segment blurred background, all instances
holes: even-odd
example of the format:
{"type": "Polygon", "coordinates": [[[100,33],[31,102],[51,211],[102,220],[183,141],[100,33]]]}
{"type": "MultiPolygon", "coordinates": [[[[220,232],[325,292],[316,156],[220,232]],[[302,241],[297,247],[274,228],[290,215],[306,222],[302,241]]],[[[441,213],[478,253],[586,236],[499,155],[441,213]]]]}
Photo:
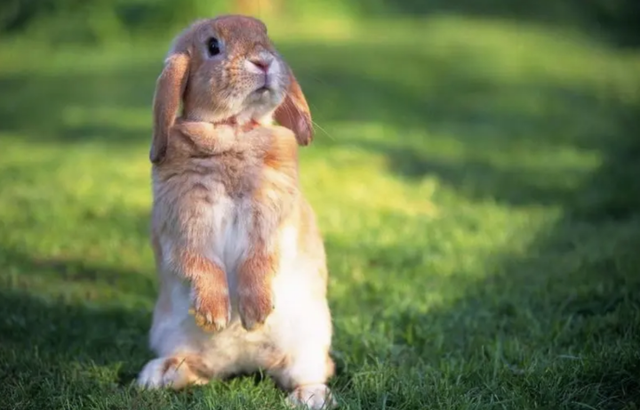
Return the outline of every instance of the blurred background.
{"type": "Polygon", "coordinates": [[[322,0],[3,0],[0,4],[0,396],[14,408],[271,408],[281,407],[281,396],[269,381],[238,380],[179,394],[141,394],[128,386],[150,356],[146,341],[157,285],[147,234],[151,196],[148,157],[153,89],[171,38],[194,19],[232,12],[263,18],[276,45],[295,71],[310,104],[316,125],[316,141],[301,151],[302,188],[316,210],[326,242],[331,279],[329,292],[335,327],[334,352],[339,372],[332,382],[346,409],[550,408],[638,409],[640,400],[640,94],[640,3],[636,0],[322,0]]]}
{"type": "Polygon", "coordinates": [[[606,34],[623,37],[623,42],[637,42],[638,3],[632,0],[551,0],[529,1],[485,0],[426,1],[412,0],[337,0],[297,2],[290,0],[130,0],[5,0],[0,8],[0,27],[4,34],[27,33],[51,44],[72,43],[89,44],[111,42],[123,36],[156,36],[181,28],[195,18],[230,12],[255,15],[276,22],[285,20],[325,22],[330,19],[354,19],[359,20],[374,17],[392,19],[400,17],[418,18],[440,14],[457,14],[549,23],[578,27],[593,34],[606,34]]]}

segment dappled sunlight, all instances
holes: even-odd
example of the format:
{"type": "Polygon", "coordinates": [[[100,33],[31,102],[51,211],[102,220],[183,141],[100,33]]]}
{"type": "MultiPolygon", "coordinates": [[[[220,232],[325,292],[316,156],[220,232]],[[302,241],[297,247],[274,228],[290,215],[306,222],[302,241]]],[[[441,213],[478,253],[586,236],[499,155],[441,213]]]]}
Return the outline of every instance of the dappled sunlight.
{"type": "MultiPolygon", "coordinates": [[[[1,245],[8,263],[34,264],[21,279],[27,282],[34,280],[34,288],[40,280],[46,288],[45,278],[52,279],[66,263],[49,264],[41,261],[68,261],[72,264],[87,264],[98,267],[86,269],[103,270],[107,267],[144,272],[150,278],[154,276],[151,266],[151,252],[148,242],[148,217],[150,189],[148,163],[136,160],[146,149],[136,153],[110,152],[104,148],[83,144],[76,146],[35,145],[31,143],[12,142],[11,155],[2,163],[0,214],[3,232],[1,245]],[[22,254],[15,262],[13,254],[22,254]]],[[[141,294],[153,291],[148,287],[131,286],[141,294]]],[[[73,283],[77,279],[73,275],[60,278],[63,283],[73,283]]],[[[128,274],[122,273],[121,285],[126,283],[128,274]]],[[[101,288],[99,280],[92,286],[96,290],[101,288]]],[[[82,296],[82,288],[78,288],[78,294],[82,296]]]]}
{"type": "Polygon", "coordinates": [[[332,270],[332,297],[346,316],[349,312],[357,316],[360,309],[365,305],[376,310],[395,309],[396,303],[407,304],[421,311],[435,307],[443,307],[459,298],[463,298],[473,284],[492,275],[497,267],[489,261],[504,254],[523,255],[535,238],[555,223],[562,216],[539,213],[510,213],[494,209],[478,216],[479,209],[460,209],[443,217],[436,223],[421,222],[414,218],[397,216],[385,217],[387,223],[378,225],[371,223],[367,229],[327,233],[327,243],[332,270]],[[378,305],[379,298],[387,301],[384,305],[378,305]],[[484,226],[484,230],[473,229],[474,226],[484,226]],[[353,298],[360,302],[355,304],[353,298]]]}
{"type": "Polygon", "coordinates": [[[103,308],[107,306],[142,309],[147,312],[152,309],[157,286],[150,277],[146,277],[136,272],[118,271],[112,276],[104,273],[109,272],[109,267],[100,265],[80,264],[72,260],[58,259],[31,261],[25,261],[9,257],[6,263],[19,263],[23,266],[32,266],[34,272],[30,275],[14,275],[1,281],[4,286],[9,286],[16,291],[34,295],[46,295],[48,299],[52,298],[61,303],[82,306],[90,305],[96,308],[103,308]],[[83,277],[84,272],[100,272],[100,277],[91,276],[83,277]]]}
{"type": "MultiPolygon", "coordinates": [[[[62,125],[73,133],[78,129],[94,128],[99,130],[102,127],[116,127],[120,129],[124,132],[137,132],[141,134],[150,134],[151,113],[149,111],[148,107],[118,107],[107,103],[105,105],[93,108],[82,105],[70,105],[65,107],[61,114],[61,119],[62,125]]],[[[135,139],[141,143],[148,143],[148,141],[140,141],[140,139],[135,139]]]]}
{"type": "Polygon", "coordinates": [[[329,229],[342,229],[344,221],[332,219],[336,212],[342,212],[345,216],[353,215],[355,210],[366,213],[365,219],[376,213],[399,213],[408,216],[420,216],[431,219],[437,216],[437,211],[431,197],[435,189],[434,180],[410,186],[400,181],[387,173],[385,165],[386,159],[383,155],[345,147],[343,148],[330,148],[323,151],[322,155],[306,158],[301,168],[308,171],[308,175],[303,177],[302,184],[312,203],[318,203],[318,212],[322,218],[327,216],[322,225],[329,229]]]}
{"type": "MultiPolygon", "coordinates": [[[[329,295],[335,326],[334,353],[340,370],[334,385],[349,408],[453,408],[502,404],[525,409],[533,402],[558,409],[584,402],[586,407],[638,398],[628,374],[637,373],[637,315],[640,188],[637,108],[640,104],[640,52],[615,46],[575,27],[481,12],[463,2],[470,12],[462,13],[455,7],[416,5],[430,11],[357,19],[343,13],[289,20],[267,17],[271,35],[301,82],[317,126],[314,144],[300,149],[301,187],[315,211],[326,245],[330,276],[329,295]]],[[[0,43],[0,286],[0,307],[9,319],[0,325],[11,351],[0,348],[0,359],[9,361],[18,381],[32,377],[20,363],[46,368],[54,388],[86,378],[91,380],[55,403],[84,403],[84,397],[111,397],[116,408],[205,405],[277,403],[279,396],[271,384],[242,379],[229,386],[217,383],[186,394],[145,395],[125,388],[146,357],[146,334],[157,287],[149,238],[151,107],[154,88],[173,30],[153,36],[95,46],[51,47],[25,38],[0,43]],[[31,52],[11,58],[32,43],[31,52]],[[44,364],[33,353],[42,349],[44,364]]],[[[28,389],[14,397],[30,397],[28,389]]]]}
{"type": "Polygon", "coordinates": [[[598,85],[625,86],[630,79],[638,83],[638,75],[629,70],[629,66],[640,67],[640,57],[636,54],[613,50],[577,33],[522,23],[515,24],[506,20],[436,16],[417,20],[384,22],[386,30],[377,29],[383,22],[356,26],[353,37],[326,43],[322,37],[291,41],[294,35],[276,39],[285,56],[289,58],[294,66],[296,62],[304,63],[303,71],[324,67],[351,71],[368,78],[392,81],[400,88],[416,92],[427,91],[443,79],[434,68],[445,66],[489,83],[496,83],[504,86],[542,82],[571,87],[598,87],[598,85]],[[357,58],[345,58],[351,53],[357,53],[357,58]],[[415,89],[416,82],[428,88],[415,89]],[[384,51],[385,58],[379,58],[379,51],[384,51]]]}

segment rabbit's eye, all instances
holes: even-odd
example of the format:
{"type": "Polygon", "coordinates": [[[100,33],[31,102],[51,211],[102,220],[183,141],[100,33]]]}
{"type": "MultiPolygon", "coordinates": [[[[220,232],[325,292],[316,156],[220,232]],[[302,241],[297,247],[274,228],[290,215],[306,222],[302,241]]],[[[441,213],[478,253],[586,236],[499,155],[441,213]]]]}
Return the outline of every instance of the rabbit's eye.
{"type": "Polygon", "coordinates": [[[213,37],[208,40],[207,44],[207,48],[210,55],[213,56],[217,55],[220,53],[220,49],[219,42],[216,38],[213,37]]]}

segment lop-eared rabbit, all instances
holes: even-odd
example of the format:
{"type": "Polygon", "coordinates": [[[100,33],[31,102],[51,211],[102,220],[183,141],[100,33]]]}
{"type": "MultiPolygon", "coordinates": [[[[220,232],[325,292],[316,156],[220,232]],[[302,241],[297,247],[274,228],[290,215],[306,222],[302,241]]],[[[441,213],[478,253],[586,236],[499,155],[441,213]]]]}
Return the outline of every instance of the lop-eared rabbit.
{"type": "Polygon", "coordinates": [[[197,21],[176,37],[157,82],[153,105],[154,125],[151,149],[153,199],[151,239],[160,283],[150,333],[150,347],[159,357],[148,362],[139,375],[138,384],[147,388],[180,388],[242,373],[264,370],[289,394],[288,402],[316,409],[337,405],[325,382],[335,373],[329,353],[332,335],[331,316],[326,297],[328,276],[324,247],[313,210],[301,192],[298,177],[297,145],[308,145],[313,138],[310,112],[304,95],[291,70],[269,40],[266,27],[258,18],[232,15],[197,21]]]}

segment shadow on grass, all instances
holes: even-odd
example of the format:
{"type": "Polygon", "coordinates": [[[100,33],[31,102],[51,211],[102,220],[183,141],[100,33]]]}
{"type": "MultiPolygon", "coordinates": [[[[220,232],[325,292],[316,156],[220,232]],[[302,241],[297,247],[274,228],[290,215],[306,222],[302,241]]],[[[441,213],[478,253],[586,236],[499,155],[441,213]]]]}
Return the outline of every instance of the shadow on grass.
{"type": "MultiPolygon", "coordinates": [[[[640,141],[637,137],[639,107],[584,87],[533,79],[521,84],[499,83],[474,71],[473,56],[460,56],[449,60],[414,54],[409,50],[388,50],[388,59],[380,60],[374,46],[355,49],[345,46],[325,47],[319,44],[312,48],[318,60],[311,59],[303,47],[287,46],[284,51],[292,56],[319,122],[327,121],[382,124],[400,130],[400,134],[378,139],[344,133],[319,145],[363,148],[386,158],[389,171],[409,181],[432,177],[473,201],[495,201],[508,206],[552,206],[562,210],[562,217],[538,236],[523,255],[496,255],[487,262],[493,272],[487,280],[475,280],[460,274],[459,285],[462,294],[456,303],[424,313],[407,308],[382,319],[378,316],[390,291],[383,285],[377,287],[365,282],[354,294],[367,314],[390,323],[397,353],[354,336],[338,335],[340,349],[360,350],[357,361],[381,360],[381,369],[409,369],[421,362],[423,375],[415,378],[415,386],[407,386],[402,376],[384,378],[381,385],[369,386],[382,396],[369,398],[370,402],[409,405],[406,397],[415,397],[415,406],[444,406],[420,388],[444,391],[425,383],[425,379],[455,388],[473,404],[509,403],[509,408],[566,408],[631,409],[640,402],[640,253],[640,141]],[[521,168],[516,161],[561,151],[591,153],[602,161],[595,171],[576,172],[570,167],[565,171],[549,160],[549,167],[521,168]],[[369,76],[362,67],[409,64],[422,67],[424,76],[412,76],[413,87],[403,85],[390,67],[385,75],[369,76]],[[450,161],[427,148],[430,134],[456,141],[456,149],[466,154],[463,160],[450,161]],[[515,150],[514,161],[503,167],[489,160],[502,150],[515,150]],[[359,61],[336,68],[332,61],[359,61]],[[415,137],[411,130],[421,127],[429,131],[415,137]]],[[[408,242],[369,251],[378,268],[393,273],[398,258],[412,265],[411,254],[421,254],[408,242]]],[[[328,255],[359,251],[357,247],[327,240],[328,255]]],[[[357,375],[347,370],[337,384],[347,389],[357,375]]]]}
{"type": "Polygon", "coordinates": [[[0,87],[3,91],[3,95],[0,99],[0,131],[19,134],[21,138],[31,141],[65,143],[99,142],[114,145],[123,145],[147,142],[150,138],[150,110],[155,80],[160,68],[158,65],[131,65],[97,72],[44,75],[46,74],[7,74],[0,76],[0,87]]]}
{"type": "MultiPolygon", "coordinates": [[[[0,384],[4,402],[23,409],[85,407],[90,402],[92,408],[102,408],[100,402],[109,403],[114,408],[178,408],[203,406],[203,395],[208,394],[205,389],[193,387],[178,392],[166,391],[140,391],[135,386],[135,380],[144,364],[155,356],[148,348],[148,334],[151,323],[151,310],[147,307],[140,307],[139,297],[151,293],[157,284],[142,273],[90,263],[81,259],[47,259],[12,250],[2,249],[0,253],[4,274],[14,268],[21,272],[12,279],[0,276],[1,284],[11,281],[10,287],[0,290],[0,384]],[[23,278],[50,280],[52,275],[56,277],[51,286],[59,289],[51,291],[60,296],[38,295],[23,278]],[[71,287],[86,284],[86,300],[82,299],[81,291],[76,288],[67,295],[57,282],[67,283],[71,287]],[[103,295],[113,293],[110,301],[94,302],[94,290],[103,295]],[[137,302],[132,303],[127,296],[132,296],[137,302]]],[[[255,384],[262,383],[266,379],[262,373],[250,374],[239,374],[224,381],[228,383],[236,379],[248,379],[255,384]]],[[[213,388],[227,390],[225,384],[213,388]]]]}
{"type": "Polygon", "coordinates": [[[148,312],[114,307],[108,308],[102,306],[98,308],[76,304],[41,299],[36,296],[16,290],[1,290],[0,295],[0,309],[3,319],[0,323],[0,332],[3,336],[0,346],[3,370],[0,376],[5,394],[12,392],[17,396],[2,398],[16,404],[28,397],[34,402],[24,408],[36,408],[37,402],[46,409],[52,399],[42,395],[52,392],[51,387],[63,394],[72,391],[71,401],[98,391],[113,390],[110,381],[115,373],[122,383],[128,384],[133,379],[144,363],[141,359],[148,357],[146,336],[150,319],[148,312]]]}
{"type": "Polygon", "coordinates": [[[485,57],[472,50],[459,51],[454,55],[444,57],[401,47],[388,51],[388,59],[379,61],[376,46],[323,46],[317,43],[312,47],[315,58],[309,55],[309,46],[286,45],[283,51],[292,58],[310,101],[317,123],[360,124],[379,126],[383,136],[369,139],[367,130],[346,131],[318,130],[316,149],[335,146],[347,148],[356,147],[385,157],[388,170],[409,181],[432,176],[472,199],[496,201],[514,205],[565,204],[573,195],[572,188],[581,183],[585,173],[570,168],[561,171],[551,158],[546,167],[542,165],[547,155],[567,151],[599,152],[625,143],[621,134],[634,129],[619,123],[619,103],[608,100],[605,94],[590,90],[588,85],[567,84],[566,80],[528,78],[511,83],[496,72],[483,72],[485,57]],[[460,155],[454,158],[441,155],[438,148],[432,150],[429,145],[447,140],[460,155]],[[535,168],[514,162],[526,156],[539,159],[535,168]],[[360,67],[380,66],[379,74],[367,74],[360,67]],[[512,163],[495,164],[495,160],[510,160],[504,153],[513,153],[512,163]],[[401,65],[408,74],[400,79],[396,65],[401,65]],[[336,66],[334,60],[344,62],[336,66]]]}
{"type": "Polygon", "coordinates": [[[147,310],[128,309],[116,306],[107,307],[103,305],[94,308],[89,305],[42,299],[30,293],[16,291],[0,290],[0,335],[0,379],[3,402],[15,409],[77,408],[141,409],[170,408],[199,408],[203,401],[203,393],[187,389],[177,393],[157,391],[152,392],[142,391],[135,387],[134,381],[145,362],[152,358],[147,348],[147,337],[151,316],[147,310]]]}
{"type": "MultiPolygon", "coordinates": [[[[520,180],[531,205],[551,203],[562,208],[562,217],[548,229],[544,229],[523,255],[498,254],[486,261],[491,273],[486,279],[476,280],[461,274],[458,283],[460,297],[453,303],[425,313],[406,307],[383,319],[393,324],[394,341],[391,350],[370,352],[365,356],[383,358],[386,367],[421,364],[425,378],[458,389],[471,402],[487,406],[493,403],[509,403],[509,408],[567,408],[635,409],[640,400],[640,265],[640,142],[634,132],[640,124],[636,115],[639,108],[608,100],[615,135],[601,135],[600,139],[576,139],[575,144],[581,148],[597,151],[605,159],[600,167],[577,187],[560,190],[552,196],[542,195],[520,180]]],[[[509,197],[512,185],[503,183],[502,170],[487,168],[473,170],[489,183],[482,184],[483,196],[505,200],[511,205],[520,204],[509,197]]],[[[391,405],[411,396],[411,387],[396,388],[402,379],[389,378],[380,390],[393,392],[384,401],[391,405]]],[[[363,303],[378,311],[389,289],[367,286],[361,296],[363,303]]],[[[413,249],[405,242],[396,247],[373,250],[372,255],[410,255],[413,249]]],[[[427,167],[426,174],[431,173],[455,186],[448,171],[444,173],[437,167],[427,167]]],[[[435,399],[423,397],[414,404],[443,405],[435,399]]],[[[394,259],[381,256],[374,263],[389,263],[394,259]]],[[[389,264],[386,270],[392,273],[396,266],[389,264]]],[[[404,162],[413,158],[404,154],[404,162]]]]}
{"type": "MultiPolygon", "coordinates": [[[[500,343],[502,347],[489,354],[491,361],[500,360],[499,372],[509,374],[508,380],[511,388],[529,392],[530,401],[556,408],[569,408],[584,404],[603,409],[629,408],[640,401],[640,277],[638,270],[640,259],[640,181],[637,177],[640,173],[640,141],[628,134],[624,143],[602,148],[606,161],[595,174],[562,203],[564,217],[540,236],[528,250],[525,258],[501,255],[494,262],[497,273],[485,282],[468,284],[464,299],[431,320],[458,324],[460,330],[475,319],[477,329],[452,331],[452,345],[461,342],[469,347],[500,343]],[[560,377],[555,380],[545,380],[545,372],[552,368],[560,377]],[[532,349],[522,346],[532,346],[547,351],[537,359],[532,349]]],[[[628,129],[637,129],[627,122],[628,129]]]]}
{"type": "Polygon", "coordinates": [[[634,0],[526,0],[517,2],[506,0],[436,0],[427,2],[418,0],[381,0],[372,2],[364,0],[358,2],[366,10],[381,13],[387,16],[395,14],[414,16],[444,13],[489,18],[497,18],[518,21],[569,26],[577,28],[595,37],[621,47],[638,47],[640,43],[640,31],[638,27],[640,20],[640,4],[634,0]]]}
{"type": "Polygon", "coordinates": [[[85,260],[61,257],[39,257],[16,250],[5,249],[0,250],[0,259],[6,269],[14,268],[23,273],[14,279],[19,285],[21,277],[28,279],[38,276],[45,278],[54,277],[60,281],[77,284],[86,283],[98,286],[112,286],[123,292],[137,293],[141,295],[153,294],[156,287],[156,280],[149,275],[134,271],[122,269],[90,261],[88,256],[85,260]]]}

